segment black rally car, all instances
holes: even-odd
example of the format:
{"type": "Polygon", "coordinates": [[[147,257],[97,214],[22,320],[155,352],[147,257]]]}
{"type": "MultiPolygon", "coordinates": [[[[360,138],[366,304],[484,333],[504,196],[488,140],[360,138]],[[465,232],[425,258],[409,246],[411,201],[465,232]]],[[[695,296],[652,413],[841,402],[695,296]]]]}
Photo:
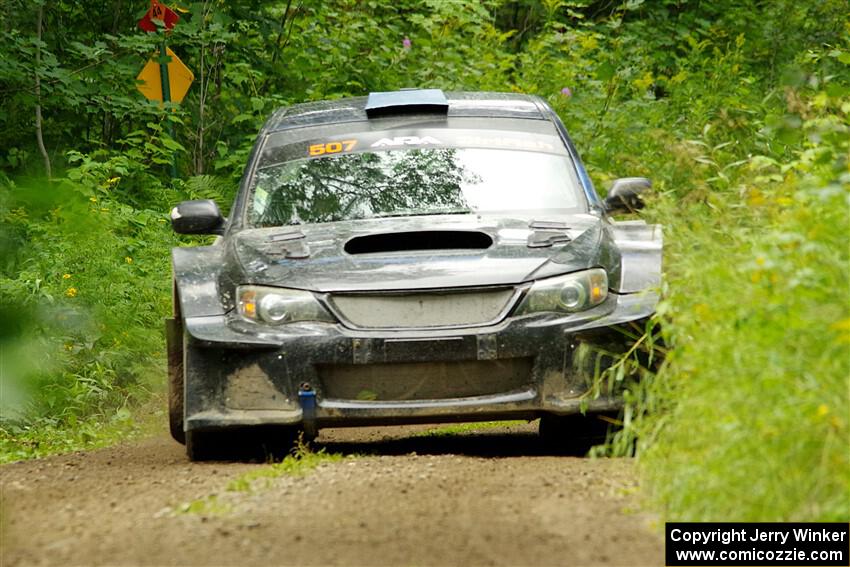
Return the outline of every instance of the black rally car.
{"type": "Polygon", "coordinates": [[[569,443],[585,434],[576,428],[596,415],[617,410],[623,405],[614,388],[593,388],[594,378],[635,340],[622,326],[644,321],[655,311],[661,264],[661,229],[640,221],[614,222],[611,213],[640,206],[639,193],[650,186],[645,178],[618,179],[605,201],[600,200],[561,121],[540,97],[495,93],[444,93],[438,90],[409,90],[285,107],[273,114],[260,132],[229,217],[224,219],[213,201],[185,201],[171,211],[173,229],[179,233],[219,235],[214,245],[173,249],[174,317],[167,321],[171,431],[193,460],[215,457],[235,447],[284,445],[295,430],[314,435],[320,427],[541,417],[541,431],[569,443]]]}

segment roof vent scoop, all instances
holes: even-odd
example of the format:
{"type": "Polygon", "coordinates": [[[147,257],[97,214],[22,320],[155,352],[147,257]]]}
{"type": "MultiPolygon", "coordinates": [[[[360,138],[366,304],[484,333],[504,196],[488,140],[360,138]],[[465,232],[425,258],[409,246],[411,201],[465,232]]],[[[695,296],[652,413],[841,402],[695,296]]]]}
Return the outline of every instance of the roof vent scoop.
{"type": "Polygon", "coordinates": [[[409,89],[389,92],[374,92],[369,94],[365,108],[366,113],[368,118],[390,115],[417,113],[435,113],[448,114],[449,103],[441,89],[409,89]]]}
{"type": "Polygon", "coordinates": [[[349,254],[357,254],[401,252],[429,250],[474,249],[486,249],[493,245],[493,238],[486,233],[475,231],[417,231],[382,234],[375,234],[355,237],[346,242],[344,249],[349,254]]]}

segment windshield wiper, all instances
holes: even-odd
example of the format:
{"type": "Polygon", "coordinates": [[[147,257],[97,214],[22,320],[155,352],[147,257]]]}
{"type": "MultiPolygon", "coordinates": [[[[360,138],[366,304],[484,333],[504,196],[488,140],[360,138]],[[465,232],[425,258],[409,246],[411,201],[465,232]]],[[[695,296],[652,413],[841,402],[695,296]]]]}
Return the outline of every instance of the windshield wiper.
{"type": "Polygon", "coordinates": [[[383,218],[409,216],[427,216],[438,215],[461,214],[470,214],[475,212],[469,209],[453,209],[431,210],[422,211],[409,209],[403,209],[385,213],[380,213],[373,216],[373,218],[383,218]]]}

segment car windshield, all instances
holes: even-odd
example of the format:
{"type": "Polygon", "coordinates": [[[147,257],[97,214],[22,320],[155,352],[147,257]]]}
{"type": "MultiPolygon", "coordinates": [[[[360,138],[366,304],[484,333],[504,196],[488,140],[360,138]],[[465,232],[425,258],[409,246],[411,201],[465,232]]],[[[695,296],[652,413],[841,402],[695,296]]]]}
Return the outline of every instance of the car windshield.
{"type": "Polygon", "coordinates": [[[248,206],[248,222],[254,226],[273,226],[399,216],[444,214],[545,211],[549,213],[574,212],[583,206],[583,197],[568,155],[510,149],[441,147],[380,150],[293,160],[261,167],[257,172],[248,206]]]}

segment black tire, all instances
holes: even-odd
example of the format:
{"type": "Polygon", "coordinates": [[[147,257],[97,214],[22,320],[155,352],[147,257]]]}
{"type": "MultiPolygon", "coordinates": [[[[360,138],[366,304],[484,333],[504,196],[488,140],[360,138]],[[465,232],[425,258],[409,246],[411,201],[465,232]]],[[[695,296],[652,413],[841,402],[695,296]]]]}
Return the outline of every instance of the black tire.
{"type": "Polygon", "coordinates": [[[186,451],[190,461],[228,460],[251,461],[257,460],[261,462],[278,461],[289,455],[297,439],[298,430],[293,427],[254,426],[256,427],[234,428],[201,431],[193,430],[186,432],[186,451]]]}
{"type": "Polygon", "coordinates": [[[541,418],[539,426],[539,435],[545,447],[560,454],[583,456],[594,446],[605,442],[609,429],[612,425],[610,421],[616,414],[604,413],[586,414],[578,414],[563,416],[548,415],[541,418]]]}
{"type": "Polygon", "coordinates": [[[186,443],[184,428],[184,364],[183,360],[184,344],[183,329],[180,319],[166,319],[166,329],[168,365],[168,405],[169,427],[171,435],[176,441],[182,444],[186,443]]]}

